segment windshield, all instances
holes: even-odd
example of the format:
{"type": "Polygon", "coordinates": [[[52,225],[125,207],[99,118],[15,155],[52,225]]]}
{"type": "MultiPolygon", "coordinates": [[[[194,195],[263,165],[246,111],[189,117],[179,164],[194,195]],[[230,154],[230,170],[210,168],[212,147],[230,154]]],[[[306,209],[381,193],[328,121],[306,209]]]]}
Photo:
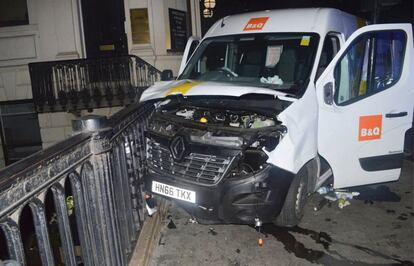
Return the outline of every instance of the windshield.
{"type": "Polygon", "coordinates": [[[307,85],[309,76],[312,68],[319,39],[318,34],[310,33],[281,34],[268,33],[264,34],[249,34],[215,37],[204,40],[191,58],[179,79],[189,79],[207,81],[215,81],[235,83],[242,85],[266,87],[274,89],[281,90],[297,95],[301,94],[303,89],[307,85]]]}

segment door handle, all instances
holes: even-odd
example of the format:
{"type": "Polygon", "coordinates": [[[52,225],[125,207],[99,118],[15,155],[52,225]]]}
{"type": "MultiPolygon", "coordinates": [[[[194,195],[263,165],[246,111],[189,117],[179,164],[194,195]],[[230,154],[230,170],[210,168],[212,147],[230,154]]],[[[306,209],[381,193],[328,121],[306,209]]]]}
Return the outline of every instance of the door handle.
{"type": "Polygon", "coordinates": [[[398,113],[389,113],[385,115],[387,119],[388,118],[393,118],[406,116],[409,114],[406,112],[400,112],[398,113]]]}

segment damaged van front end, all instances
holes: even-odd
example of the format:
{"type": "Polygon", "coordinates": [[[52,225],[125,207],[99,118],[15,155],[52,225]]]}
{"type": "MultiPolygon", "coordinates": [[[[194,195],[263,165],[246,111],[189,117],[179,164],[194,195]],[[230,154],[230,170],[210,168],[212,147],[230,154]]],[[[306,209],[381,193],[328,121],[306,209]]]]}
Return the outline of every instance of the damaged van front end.
{"type": "Polygon", "coordinates": [[[282,208],[288,190],[295,174],[278,166],[269,158],[274,156],[276,148],[288,133],[288,129],[277,117],[285,109],[293,105],[296,99],[266,94],[247,94],[240,97],[195,96],[186,98],[181,95],[172,96],[156,103],[156,109],[146,132],[146,144],[148,172],[145,181],[147,191],[177,199],[177,203],[201,222],[240,223],[253,224],[256,217],[265,222],[271,222],[282,208]]]}
{"type": "Polygon", "coordinates": [[[271,221],[280,226],[296,226],[303,216],[306,199],[321,186],[337,189],[398,180],[401,171],[404,139],[413,122],[412,78],[409,74],[412,68],[412,24],[369,25],[358,29],[358,18],[334,9],[293,9],[256,12],[226,17],[214,24],[191,56],[192,39],[187,45],[177,80],[158,83],[142,93],[141,102],[154,103],[155,111],[146,132],[147,172],[145,182],[147,192],[171,198],[202,222],[246,223],[258,226],[271,221]],[[375,57],[382,66],[384,58],[393,63],[381,67],[369,68],[375,57]]]}
{"type": "Polygon", "coordinates": [[[231,223],[254,224],[258,219],[261,223],[274,222],[286,208],[290,212],[296,212],[293,219],[284,220],[277,224],[290,226],[295,225],[301,216],[305,198],[312,187],[307,180],[298,177],[301,167],[316,156],[316,96],[314,90],[309,90],[311,73],[314,68],[316,53],[319,42],[319,35],[311,32],[301,33],[265,32],[261,33],[235,32],[231,35],[208,34],[185,65],[177,80],[158,83],[144,92],[140,101],[154,103],[155,110],[146,132],[147,173],[145,177],[145,185],[148,193],[175,199],[177,203],[199,221],[206,223],[231,223]]]}

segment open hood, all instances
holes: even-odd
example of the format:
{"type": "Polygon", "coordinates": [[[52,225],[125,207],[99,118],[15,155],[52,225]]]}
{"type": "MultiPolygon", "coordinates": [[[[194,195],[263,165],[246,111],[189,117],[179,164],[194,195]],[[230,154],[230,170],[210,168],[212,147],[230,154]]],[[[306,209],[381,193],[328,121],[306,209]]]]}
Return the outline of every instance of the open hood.
{"type": "Polygon", "coordinates": [[[257,87],[240,85],[221,82],[207,81],[181,80],[174,80],[176,81],[161,82],[157,82],[151,87],[144,91],[140,100],[142,102],[155,99],[161,99],[170,95],[180,94],[184,96],[231,96],[238,97],[249,94],[261,94],[272,95],[280,99],[289,101],[293,101],[296,99],[285,93],[270,89],[257,87]]]}

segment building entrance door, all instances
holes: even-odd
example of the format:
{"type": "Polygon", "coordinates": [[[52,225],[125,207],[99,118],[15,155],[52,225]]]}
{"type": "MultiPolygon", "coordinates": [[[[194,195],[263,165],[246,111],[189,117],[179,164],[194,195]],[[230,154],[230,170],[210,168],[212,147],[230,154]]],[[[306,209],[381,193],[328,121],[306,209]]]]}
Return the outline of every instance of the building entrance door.
{"type": "Polygon", "coordinates": [[[125,18],[124,4],[123,0],[81,0],[84,35],[86,54],[88,58],[96,57],[109,56],[124,55],[128,54],[127,36],[126,36],[124,24],[125,18]]]}

